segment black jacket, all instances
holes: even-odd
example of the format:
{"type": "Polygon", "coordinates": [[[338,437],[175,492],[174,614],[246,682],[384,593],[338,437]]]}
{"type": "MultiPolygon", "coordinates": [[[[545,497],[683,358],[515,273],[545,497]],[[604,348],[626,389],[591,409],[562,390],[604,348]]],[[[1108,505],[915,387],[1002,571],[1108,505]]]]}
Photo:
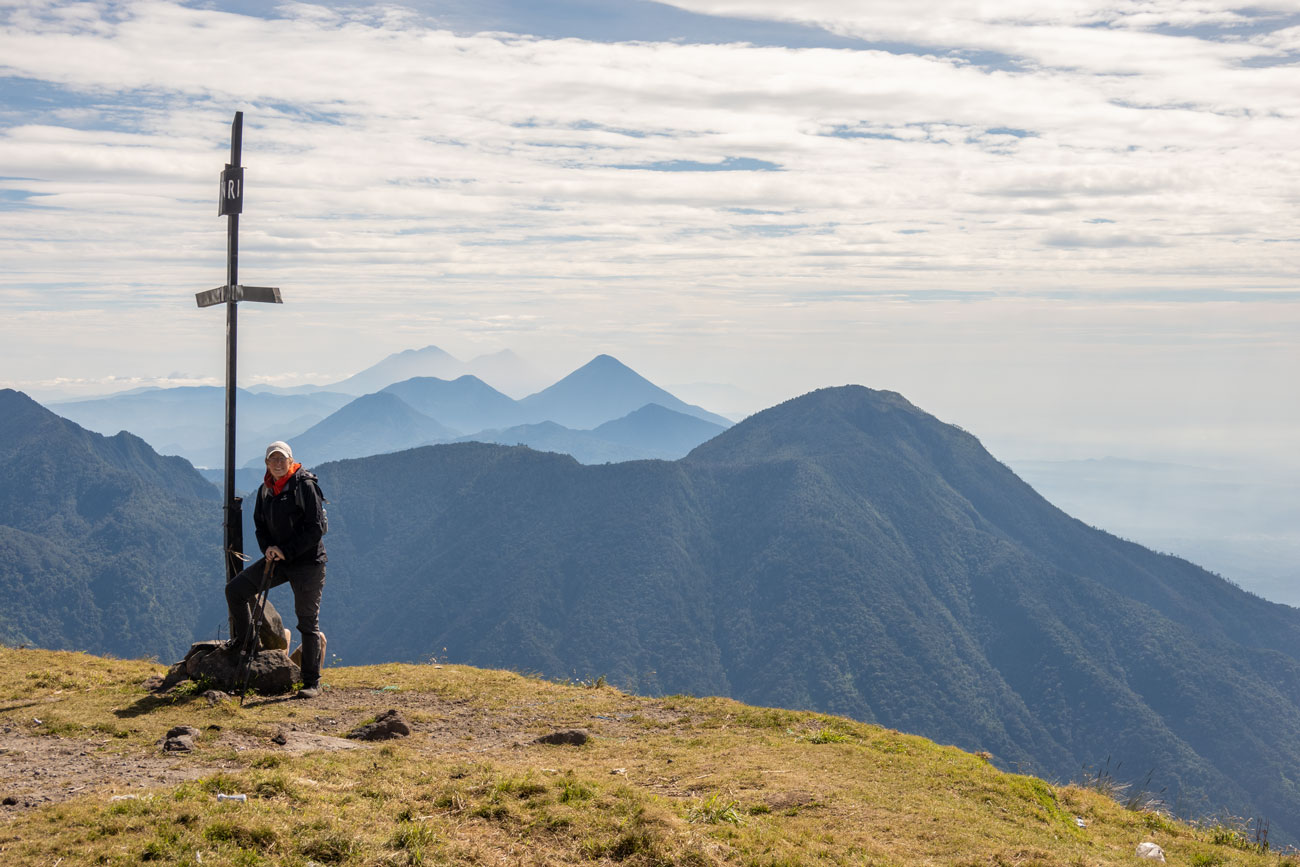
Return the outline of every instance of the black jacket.
{"type": "Polygon", "coordinates": [[[264,554],[268,547],[277,546],[284,553],[286,566],[326,562],[327,558],[322,538],[324,533],[324,509],[323,498],[314,474],[300,467],[289,480],[277,496],[265,482],[259,489],[254,510],[254,524],[258,546],[264,554]]]}

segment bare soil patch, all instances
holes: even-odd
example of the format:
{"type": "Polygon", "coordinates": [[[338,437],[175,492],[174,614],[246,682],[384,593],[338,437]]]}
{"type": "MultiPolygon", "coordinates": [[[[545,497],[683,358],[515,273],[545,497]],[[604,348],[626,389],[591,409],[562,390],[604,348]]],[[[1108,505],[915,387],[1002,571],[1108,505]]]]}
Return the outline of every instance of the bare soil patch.
{"type": "MultiPolygon", "coordinates": [[[[626,708],[592,717],[555,702],[531,702],[491,711],[464,698],[450,699],[425,691],[360,688],[327,688],[315,699],[299,699],[292,695],[247,699],[243,708],[249,715],[236,726],[225,727],[194,753],[143,752],[108,737],[84,738],[31,734],[14,725],[0,726],[0,820],[36,807],[93,792],[110,797],[136,796],[220,771],[241,768],[243,763],[215,757],[217,753],[254,751],[299,754],[316,750],[375,749],[379,744],[343,740],[344,734],[387,709],[398,709],[409,723],[422,751],[432,755],[485,755],[526,746],[539,736],[563,728],[584,728],[596,737],[627,739],[643,731],[646,720],[667,725],[685,720],[681,713],[645,699],[627,699],[626,708]],[[256,732],[258,709],[275,710],[267,716],[264,732],[256,732]]],[[[209,730],[196,707],[194,727],[209,730]]]]}
{"type": "Polygon", "coordinates": [[[68,799],[88,792],[101,791],[108,795],[133,795],[203,776],[231,763],[196,763],[189,757],[163,754],[160,749],[157,755],[123,755],[107,737],[100,740],[28,735],[6,727],[0,733],[0,817],[13,815],[22,810],[68,799]]]}

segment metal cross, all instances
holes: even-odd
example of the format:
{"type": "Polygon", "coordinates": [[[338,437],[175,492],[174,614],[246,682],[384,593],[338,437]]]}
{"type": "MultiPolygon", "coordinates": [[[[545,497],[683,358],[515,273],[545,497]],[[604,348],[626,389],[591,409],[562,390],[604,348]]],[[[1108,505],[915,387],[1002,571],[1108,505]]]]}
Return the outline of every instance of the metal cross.
{"type": "Polygon", "coordinates": [[[240,571],[243,555],[241,498],[235,496],[236,365],[237,353],[237,305],[240,300],[282,304],[279,288],[238,285],[237,277],[239,216],[242,211],[243,197],[243,169],[241,159],[243,113],[236,111],[232,125],[230,161],[220,175],[219,216],[228,216],[227,281],[225,285],[195,294],[199,308],[225,303],[227,313],[226,344],[225,440],[225,466],[223,518],[223,537],[226,565],[226,581],[230,580],[240,571]]]}

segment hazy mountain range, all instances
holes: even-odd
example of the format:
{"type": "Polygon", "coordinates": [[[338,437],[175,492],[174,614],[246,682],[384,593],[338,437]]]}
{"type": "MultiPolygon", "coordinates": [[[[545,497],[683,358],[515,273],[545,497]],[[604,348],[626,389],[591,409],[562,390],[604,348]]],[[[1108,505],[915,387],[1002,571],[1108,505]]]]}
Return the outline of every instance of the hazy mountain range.
{"type": "MultiPolygon", "coordinates": [[[[1278,837],[1300,828],[1300,795],[1291,784],[1300,767],[1300,611],[1262,600],[1181,559],[1157,554],[1087,526],[1056,509],[960,429],[939,422],[895,394],[848,386],[816,392],[754,415],[679,459],[584,466],[569,457],[479,442],[433,446],[316,466],[330,503],[330,569],[322,621],[334,653],[350,662],[446,658],[560,676],[605,674],[615,684],[641,692],[723,693],[761,704],[824,709],[992,753],[999,763],[1063,779],[1110,759],[1140,778],[1152,768],[1152,786],[1184,813],[1227,807],[1239,815],[1267,815],[1278,837]]],[[[4,544],[0,640],[132,655],[178,653],[188,636],[207,637],[222,623],[218,507],[207,484],[181,460],[159,458],[135,437],[91,435],[14,392],[2,392],[1,522],[4,544]]]]}
{"type": "MultiPolygon", "coordinates": [[[[56,412],[90,430],[109,435],[126,430],[146,440],[157,452],[182,456],[197,466],[221,466],[224,458],[225,389],[219,386],[193,386],[146,390],[100,398],[50,404],[56,412]]],[[[351,395],[334,392],[288,395],[275,395],[239,389],[237,401],[238,455],[245,461],[250,454],[261,454],[267,442],[282,438],[284,430],[303,431],[351,401],[351,395]]]]}
{"type": "Polygon", "coordinates": [[[531,394],[544,386],[547,381],[543,374],[511,350],[482,355],[465,362],[458,359],[435,345],[418,349],[404,350],[390,355],[374,365],[343,380],[323,386],[307,385],[284,388],[262,386],[252,390],[281,394],[300,394],[318,391],[333,391],[358,396],[383,389],[387,385],[414,377],[435,377],[443,379],[455,379],[468,374],[493,383],[502,391],[523,396],[531,394]]]}
{"type": "MultiPolygon", "coordinates": [[[[389,452],[421,445],[453,441],[476,441],[528,445],[539,450],[564,452],[585,463],[612,462],[645,458],[676,459],[729,426],[726,419],[677,399],[610,356],[603,354],[541,392],[517,402],[471,375],[448,381],[434,377],[415,377],[391,385],[379,392],[359,397],[290,441],[299,456],[314,463],[389,452]]],[[[255,469],[263,464],[260,452],[246,466],[255,469]]]]}
{"type": "Polygon", "coordinates": [[[501,430],[486,430],[469,437],[459,438],[459,442],[484,442],[508,445],[526,445],[536,450],[566,454],[585,464],[610,463],[636,459],[676,459],[686,454],[695,446],[722,432],[726,428],[712,422],[673,411],[656,404],[648,404],[624,417],[602,424],[591,430],[574,430],[552,422],[519,425],[501,430]]]}
{"type": "MultiPolygon", "coordinates": [[[[295,390],[297,394],[239,391],[237,463],[248,468],[260,468],[266,442],[278,439],[289,440],[297,456],[312,463],[377,454],[427,444],[469,439],[531,445],[544,450],[562,450],[588,462],[602,462],[649,458],[676,458],[732,424],[728,419],[678,399],[610,356],[602,355],[546,388],[517,401],[470,373],[450,380],[427,374],[429,370],[456,369],[460,364],[436,346],[396,354],[325,391],[295,390]],[[343,391],[372,386],[376,389],[353,399],[343,391]],[[620,419],[622,423],[599,434],[591,429],[620,419]],[[396,383],[388,377],[421,371],[396,383]]],[[[104,434],[128,430],[152,443],[159,452],[180,454],[199,466],[220,467],[223,461],[224,390],[212,386],[149,390],[52,405],[63,416],[104,434]]],[[[510,352],[487,357],[505,365],[518,358],[510,352]]]]}
{"type": "MultiPolygon", "coordinates": [[[[721,427],[713,430],[674,415],[672,432],[634,412],[652,404],[689,416],[702,414],[605,355],[559,382],[517,401],[501,390],[503,381],[517,381],[532,367],[508,350],[461,363],[436,345],[397,353],[322,392],[315,385],[274,392],[264,386],[239,396],[238,490],[249,491],[260,480],[262,450],[271,439],[289,439],[309,464],[406,448],[428,443],[470,440],[517,444],[570,454],[586,464],[648,458],[675,459],[730,424],[727,419],[704,412],[702,417],[721,427]],[[330,419],[364,389],[395,394],[410,407],[367,400],[330,419]],[[620,437],[601,425],[628,417],[642,431],[620,437]]],[[[1300,479],[1268,474],[1123,460],[1027,461],[1008,455],[1012,467],[1039,490],[1083,520],[1146,545],[1193,559],[1272,599],[1300,606],[1300,479]]],[[[163,453],[180,454],[199,466],[212,466],[204,475],[220,485],[225,393],[216,387],[137,390],[100,399],[51,404],[56,411],[104,435],[129,429],[163,453]]],[[[728,405],[728,390],[696,384],[680,387],[728,405]]]]}

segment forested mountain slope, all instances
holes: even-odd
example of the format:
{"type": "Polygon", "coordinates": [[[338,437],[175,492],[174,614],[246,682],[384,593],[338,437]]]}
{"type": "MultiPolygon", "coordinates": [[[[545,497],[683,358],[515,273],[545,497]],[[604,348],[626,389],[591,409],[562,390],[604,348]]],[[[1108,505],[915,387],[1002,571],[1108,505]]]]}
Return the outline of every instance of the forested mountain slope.
{"type": "Polygon", "coordinates": [[[330,546],[339,577],[332,594],[338,638],[358,662],[446,655],[455,660],[561,675],[604,675],[626,688],[647,692],[723,693],[754,703],[828,710],[993,753],[1003,762],[1062,778],[1111,759],[1137,778],[1154,769],[1153,784],[1188,812],[1228,803],[1243,813],[1258,809],[1289,827],[1300,827],[1300,799],[1290,782],[1300,765],[1300,611],[1261,600],[1184,561],[1150,552],[1077,522],[1047,503],[964,432],[929,416],[895,394],[850,387],[815,392],[753,416],[676,462],[647,461],[586,468],[565,457],[476,444],[442,446],[324,466],[320,472],[338,515],[330,546]]]}
{"type": "Polygon", "coordinates": [[[173,656],[224,621],[220,543],[221,510],[217,491],[182,458],[158,456],[144,441],[126,432],[105,438],[53,414],[20,392],[0,389],[0,601],[0,642],[128,655],[173,656]]]}

